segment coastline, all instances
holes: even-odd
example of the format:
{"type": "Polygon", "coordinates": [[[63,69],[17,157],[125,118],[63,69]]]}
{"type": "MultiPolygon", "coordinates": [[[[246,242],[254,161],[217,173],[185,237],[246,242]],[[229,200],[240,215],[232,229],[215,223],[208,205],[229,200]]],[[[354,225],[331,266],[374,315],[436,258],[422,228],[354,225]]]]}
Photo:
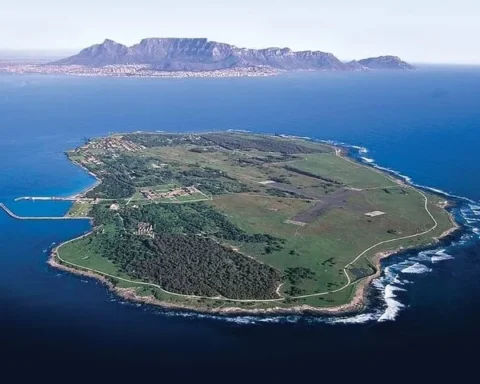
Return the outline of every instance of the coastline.
{"type": "MultiPolygon", "coordinates": [[[[160,307],[164,309],[175,309],[203,313],[221,315],[280,315],[303,314],[326,315],[335,316],[361,313],[368,305],[368,292],[371,286],[371,282],[380,276],[382,272],[381,263],[384,259],[403,251],[416,249],[415,247],[406,248],[401,246],[391,250],[377,252],[373,258],[376,272],[354,283],[353,294],[349,302],[338,306],[330,307],[315,307],[308,305],[299,305],[288,308],[280,307],[251,309],[232,306],[225,308],[205,308],[197,307],[186,304],[180,304],[159,300],[152,296],[141,296],[136,293],[134,288],[121,288],[112,283],[108,278],[100,273],[93,272],[85,269],[76,268],[63,264],[58,259],[58,249],[65,244],[81,239],[91,234],[93,230],[66,241],[58,245],[51,250],[47,263],[52,267],[78,276],[82,276],[94,279],[107,287],[111,292],[128,301],[160,307]]],[[[436,243],[448,236],[460,228],[457,224],[433,240],[436,243]]],[[[426,249],[431,248],[432,244],[417,249],[426,249]]]]}
{"type": "MultiPolygon", "coordinates": [[[[315,307],[308,305],[299,305],[286,308],[282,307],[262,308],[241,308],[233,305],[226,308],[204,308],[186,304],[179,304],[157,299],[152,296],[141,296],[136,293],[134,288],[121,288],[112,283],[105,275],[84,269],[80,266],[77,268],[63,264],[58,257],[58,249],[66,244],[88,236],[94,231],[92,230],[80,236],[61,243],[52,249],[47,263],[52,267],[74,274],[95,279],[107,286],[109,290],[126,300],[146,304],[153,305],[168,309],[186,310],[195,312],[225,315],[260,315],[305,314],[310,313],[318,315],[339,315],[354,314],[362,312],[368,304],[367,293],[372,281],[380,276],[382,272],[381,265],[382,260],[407,249],[415,249],[415,247],[406,248],[401,246],[385,251],[377,252],[372,259],[376,270],[373,274],[353,283],[353,291],[348,303],[332,307],[315,307]]],[[[447,208],[450,204],[448,200],[440,207],[447,211],[452,227],[446,230],[439,236],[433,238],[433,243],[436,243],[461,228],[447,208]]],[[[69,158],[71,162],[79,166],[96,179],[96,183],[73,196],[80,197],[99,185],[102,181],[96,175],[81,164],[69,158]]],[[[348,161],[372,169],[368,165],[362,164],[349,157],[344,148],[331,145],[337,155],[348,161]]],[[[399,184],[407,186],[414,189],[418,188],[395,176],[379,169],[374,170],[385,175],[399,184]]],[[[430,248],[433,244],[429,244],[420,248],[430,248]]],[[[176,294],[165,291],[170,294],[176,294]]]]}
{"type": "Polygon", "coordinates": [[[370,276],[358,283],[351,301],[343,305],[329,308],[311,307],[313,306],[303,305],[287,308],[279,307],[260,309],[252,309],[236,307],[218,308],[204,308],[192,306],[185,304],[178,304],[166,301],[159,300],[152,296],[141,296],[136,293],[134,288],[121,288],[112,283],[108,278],[100,273],[93,272],[85,269],[75,268],[64,264],[58,260],[58,249],[67,243],[75,241],[90,235],[93,231],[90,231],[77,237],[61,243],[52,249],[47,260],[47,264],[54,268],[79,276],[82,276],[94,279],[107,287],[111,292],[128,301],[157,306],[166,309],[175,309],[184,310],[201,313],[224,315],[257,315],[274,314],[272,315],[314,313],[318,315],[336,315],[360,312],[365,306],[365,290],[375,275],[370,276]]]}
{"type": "Polygon", "coordinates": [[[102,183],[102,180],[95,174],[80,163],[76,161],[71,159],[67,153],[67,157],[70,162],[77,166],[78,166],[84,170],[84,171],[95,179],[95,182],[90,186],[86,188],[79,192],[69,196],[69,198],[74,199],[79,198],[85,196],[88,192],[92,190],[98,186],[102,183]]]}
{"type": "Polygon", "coordinates": [[[92,67],[77,65],[53,65],[31,64],[20,64],[0,65],[0,73],[17,75],[30,74],[88,77],[132,78],[182,79],[189,78],[223,78],[246,77],[262,77],[277,76],[285,71],[271,67],[261,66],[242,67],[233,69],[223,69],[204,71],[156,71],[151,69],[145,65],[113,65],[102,67],[92,67]]]}

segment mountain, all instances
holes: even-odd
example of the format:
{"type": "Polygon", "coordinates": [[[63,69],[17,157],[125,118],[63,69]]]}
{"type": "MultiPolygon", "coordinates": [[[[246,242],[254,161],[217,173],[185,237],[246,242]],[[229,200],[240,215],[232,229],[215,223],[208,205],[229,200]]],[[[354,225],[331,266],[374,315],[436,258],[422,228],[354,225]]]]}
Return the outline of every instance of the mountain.
{"type": "Polygon", "coordinates": [[[359,60],[358,63],[368,69],[381,70],[410,70],[415,68],[406,62],[401,60],[398,56],[381,56],[380,57],[376,57],[359,60]]]}
{"type": "Polygon", "coordinates": [[[346,69],[352,71],[366,71],[370,70],[369,68],[359,63],[359,61],[354,60],[346,63],[345,62],[346,69]]]}
{"type": "MultiPolygon", "coordinates": [[[[151,69],[163,71],[204,71],[257,66],[266,66],[283,70],[351,70],[368,69],[375,66],[382,67],[381,58],[369,59],[363,64],[362,61],[345,64],[332,54],[319,51],[309,51],[295,52],[288,48],[247,49],[227,44],[210,41],[205,38],[147,38],[130,47],[120,44],[108,39],[101,43],[84,49],[76,55],[51,63],[55,65],[80,65],[92,67],[100,67],[108,65],[129,64],[137,64],[148,65],[151,69]],[[378,60],[377,64],[372,60],[378,60]]],[[[382,58],[394,58],[405,64],[404,67],[397,65],[398,69],[408,69],[409,65],[394,57],[386,56],[382,58]]],[[[392,65],[385,60],[384,66],[392,65]]]]}
{"type": "Polygon", "coordinates": [[[60,60],[54,63],[65,65],[71,65],[71,64],[97,67],[114,64],[123,64],[124,58],[129,52],[129,48],[112,40],[106,39],[102,44],[98,44],[84,49],[78,54],[65,59],[60,60]]]}

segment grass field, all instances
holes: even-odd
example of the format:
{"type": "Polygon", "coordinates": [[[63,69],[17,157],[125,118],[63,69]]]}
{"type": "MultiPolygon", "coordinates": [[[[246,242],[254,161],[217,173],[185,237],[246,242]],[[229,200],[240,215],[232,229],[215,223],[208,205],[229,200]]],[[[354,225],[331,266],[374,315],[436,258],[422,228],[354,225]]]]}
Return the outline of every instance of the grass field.
{"type": "Polygon", "coordinates": [[[67,213],[67,216],[72,217],[86,217],[88,216],[92,206],[92,204],[75,202],[72,206],[67,213]]]}
{"type": "Polygon", "coordinates": [[[304,159],[291,163],[291,165],[298,169],[310,172],[319,176],[333,179],[355,188],[371,188],[392,186],[396,184],[391,180],[385,177],[385,175],[375,171],[362,165],[353,163],[333,154],[324,154],[316,155],[307,155],[304,159]]]}
{"type": "MultiPolygon", "coordinates": [[[[316,280],[305,279],[300,286],[306,294],[330,290],[341,286],[347,281],[342,269],[362,251],[375,243],[425,231],[434,224],[423,208],[424,201],[422,196],[412,190],[399,201],[393,196],[382,191],[374,190],[363,192],[349,201],[346,208],[333,210],[320,217],[314,222],[304,227],[286,223],[289,218],[309,206],[305,202],[285,199],[259,199],[253,196],[225,196],[214,200],[213,204],[228,215],[233,221],[248,232],[253,233],[261,231],[287,239],[284,249],[265,255],[262,250],[250,245],[244,246],[241,250],[281,270],[299,266],[308,268],[315,272],[316,280]],[[376,209],[387,211],[386,215],[370,219],[363,214],[376,209]]],[[[432,240],[432,235],[440,235],[449,225],[448,218],[442,210],[432,205],[431,208],[441,225],[433,234],[417,241],[402,242],[404,246],[425,244],[432,240]]],[[[371,274],[372,269],[366,259],[361,259],[355,266],[356,278],[371,274]]],[[[384,249],[373,250],[370,256],[384,249]]],[[[283,289],[288,291],[289,285],[285,284],[283,289]]]]}

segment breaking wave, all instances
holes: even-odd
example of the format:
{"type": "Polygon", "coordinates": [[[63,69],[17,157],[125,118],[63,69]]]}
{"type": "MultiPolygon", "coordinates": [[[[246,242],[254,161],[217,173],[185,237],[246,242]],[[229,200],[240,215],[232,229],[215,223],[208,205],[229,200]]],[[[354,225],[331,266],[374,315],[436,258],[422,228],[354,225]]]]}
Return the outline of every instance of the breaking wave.
{"type": "Polygon", "coordinates": [[[382,315],[378,318],[378,322],[381,322],[390,320],[390,321],[395,319],[397,315],[404,306],[400,301],[396,300],[397,296],[395,292],[400,291],[405,291],[405,289],[389,284],[384,287],[385,289],[384,297],[386,304],[386,308],[382,315]]]}
{"type": "Polygon", "coordinates": [[[445,250],[439,250],[441,251],[437,251],[431,258],[432,263],[436,263],[441,261],[453,259],[453,256],[451,255],[446,253],[445,250]]]}
{"type": "Polygon", "coordinates": [[[401,271],[403,273],[408,273],[421,274],[432,271],[431,270],[431,269],[424,265],[420,263],[416,263],[406,268],[401,271]]]}
{"type": "Polygon", "coordinates": [[[374,159],[366,157],[361,157],[361,158],[364,162],[369,163],[369,164],[374,163],[374,159]]]}

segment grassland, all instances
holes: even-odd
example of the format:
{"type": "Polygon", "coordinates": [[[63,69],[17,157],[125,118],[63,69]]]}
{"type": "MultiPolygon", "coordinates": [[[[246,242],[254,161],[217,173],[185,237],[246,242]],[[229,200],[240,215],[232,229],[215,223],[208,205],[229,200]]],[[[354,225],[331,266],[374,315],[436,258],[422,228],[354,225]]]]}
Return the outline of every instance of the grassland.
{"type": "MultiPolygon", "coordinates": [[[[132,275],[113,253],[107,257],[104,250],[90,237],[70,242],[59,249],[60,261],[73,268],[86,270],[107,276],[119,287],[128,289],[143,300],[152,295],[161,302],[203,310],[230,310],[235,307],[244,310],[261,310],[297,308],[302,305],[322,309],[344,306],[350,302],[367,277],[377,272],[378,253],[401,248],[427,246],[453,226],[439,196],[420,191],[370,167],[362,165],[342,156],[330,146],[298,139],[234,133],[180,135],[140,134],[116,137],[113,148],[103,145],[100,139],[92,149],[87,145],[71,152],[69,156],[111,184],[96,195],[97,203],[116,202],[120,207],[119,212],[109,212],[106,208],[95,218],[96,236],[107,236],[110,230],[122,242],[122,236],[137,242],[141,253],[150,246],[154,234],[166,234],[172,227],[188,236],[194,248],[195,236],[207,237],[221,244],[223,252],[233,248],[239,255],[256,261],[259,268],[267,265],[275,276],[282,276],[274,294],[258,293],[263,299],[242,297],[241,301],[230,297],[228,288],[221,295],[209,296],[187,294],[188,290],[166,291],[161,281],[132,275]],[[141,191],[148,187],[156,193],[167,193],[177,188],[194,188],[191,193],[171,198],[147,199],[141,191]],[[181,203],[186,206],[160,218],[154,204],[181,203]],[[187,208],[189,204],[200,204],[194,212],[204,212],[211,220],[206,222],[189,215],[187,208]],[[136,226],[145,222],[153,228],[144,238],[136,226]],[[108,226],[107,220],[121,222],[121,226],[108,226]],[[369,217],[366,213],[381,211],[379,216],[369,217]],[[143,215],[141,219],[136,211],[140,205],[143,215]],[[197,223],[196,229],[188,230],[193,222],[197,223]]],[[[95,204],[90,196],[89,201],[75,204],[69,213],[75,216],[84,216],[90,213],[95,204]]],[[[186,271],[191,268],[188,254],[175,250],[186,271]]],[[[247,272],[240,269],[233,272],[240,283],[247,272]]],[[[151,257],[163,258],[160,253],[151,257]]]]}
{"type": "Polygon", "coordinates": [[[87,202],[75,202],[69,210],[67,214],[67,216],[72,217],[88,217],[89,214],[92,206],[93,205],[87,202]]]}

